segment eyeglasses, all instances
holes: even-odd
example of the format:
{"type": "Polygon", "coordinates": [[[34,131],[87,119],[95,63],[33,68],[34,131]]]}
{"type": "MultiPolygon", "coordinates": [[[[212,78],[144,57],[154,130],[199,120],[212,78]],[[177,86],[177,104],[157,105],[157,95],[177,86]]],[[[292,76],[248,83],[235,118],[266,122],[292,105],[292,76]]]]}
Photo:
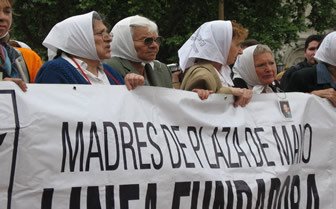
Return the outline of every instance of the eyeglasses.
{"type": "Polygon", "coordinates": [[[154,41],[159,45],[162,43],[163,39],[161,36],[159,36],[155,39],[151,37],[148,37],[143,39],[137,40],[133,40],[136,41],[143,41],[143,43],[147,46],[148,46],[152,45],[154,41]]]}
{"type": "Polygon", "coordinates": [[[104,31],[96,33],[94,35],[100,36],[104,41],[109,39],[114,37],[112,36],[114,35],[107,33],[109,32],[105,32],[104,31]]]}

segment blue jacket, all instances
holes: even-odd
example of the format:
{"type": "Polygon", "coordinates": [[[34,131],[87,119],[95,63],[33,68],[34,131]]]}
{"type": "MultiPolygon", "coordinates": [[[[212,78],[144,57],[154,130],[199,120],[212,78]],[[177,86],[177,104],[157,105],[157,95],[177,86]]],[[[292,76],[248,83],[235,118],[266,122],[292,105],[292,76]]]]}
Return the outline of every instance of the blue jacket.
{"type": "MultiPolygon", "coordinates": [[[[89,82],[78,72],[76,68],[72,66],[69,62],[59,56],[58,58],[54,59],[43,64],[38,73],[35,80],[35,83],[44,83],[73,84],[89,84],[89,82]]],[[[121,84],[125,84],[124,80],[120,74],[115,70],[107,64],[103,64],[104,69],[116,80],[121,84]]],[[[111,85],[116,85],[116,83],[108,74],[107,77],[111,85]]]]}

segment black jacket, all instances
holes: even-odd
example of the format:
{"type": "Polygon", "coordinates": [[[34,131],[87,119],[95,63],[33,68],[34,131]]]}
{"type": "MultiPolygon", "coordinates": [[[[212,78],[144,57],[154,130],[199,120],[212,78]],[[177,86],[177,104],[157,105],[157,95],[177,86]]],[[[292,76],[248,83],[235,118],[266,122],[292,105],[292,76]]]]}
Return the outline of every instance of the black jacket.
{"type": "Polygon", "coordinates": [[[311,67],[311,65],[307,63],[307,59],[305,57],[304,61],[301,62],[293,66],[286,70],[282,77],[280,81],[280,85],[281,89],[286,89],[287,85],[288,85],[288,81],[289,81],[293,73],[297,71],[307,67],[311,67]]]}
{"type": "Polygon", "coordinates": [[[321,64],[319,64],[311,67],[307,67],[292,73],[292,74],[288,82],[288,84],[284,90],[290,92],[300,92],[309,93],[315,90],[320,90],[325,89],[332,88],[331,84],[329,83],[318,84],[317,81],[317,66],[321,64]]]}

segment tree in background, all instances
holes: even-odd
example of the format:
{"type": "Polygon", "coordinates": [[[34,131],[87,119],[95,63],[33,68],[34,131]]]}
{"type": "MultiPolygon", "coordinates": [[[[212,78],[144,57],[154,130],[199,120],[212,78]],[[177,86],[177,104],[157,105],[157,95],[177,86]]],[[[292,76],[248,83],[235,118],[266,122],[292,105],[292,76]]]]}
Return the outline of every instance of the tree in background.
{"type": "MultiPolygon", "coordinates": [[[[182,2],[177,0],[69,0],[65,1],[57,0],[17,0],[14,6],[14,28],[11,34],[14,39],[22,41],[29,45],[35,50],[46,60],[46,49],[42,46],[42,42],[52,27],[58,22],[70,16],[85,13],[94,10],[105,16],[106,23],[111,27],[122,18],[137,14],[145,16],[153,20],[158,24],[160,35],[165,38],[160,48],[158,59],[167,63],[178,61],[177,55],[177,51],[195,30],[204,22],[218,19],[218,2],[207,0],[186,0],[182,2]]],[[[265,0],[240,0],[232,1],[224,0],[224,10],[225,19],[230,20],[235,20],[240,23],[245,27],[249,29],[249,38],[254,38],[276,50],[280,49],[282,46],[298,39],[298,32],[304,31],[308,28],[313,28],[320,33],[329,28],[335,29],[336,22],[336,18],[333,14],[336,10],[336,2],[331,0],[275,0],[271,1],[265,0]],[[311,13],[306,14],[306,10],[310,4],[312,7],[311,13]]]]}

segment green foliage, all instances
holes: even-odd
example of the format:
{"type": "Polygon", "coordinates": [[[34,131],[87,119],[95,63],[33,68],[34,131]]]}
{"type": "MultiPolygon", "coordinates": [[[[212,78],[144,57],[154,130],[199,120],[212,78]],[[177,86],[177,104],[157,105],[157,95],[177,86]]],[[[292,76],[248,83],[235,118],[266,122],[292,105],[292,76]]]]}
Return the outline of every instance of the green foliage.
{"type": "MultiPolygon", "coordinates": [[[[139,14],[147,17],[155,21],[159,27],[160,35],[165,38],[160,48],[158,59],[167,63],[178,61],[177,52],[182,45],[201,24],[207,21],[216,20],[218,13],[218,1],[202,0],[183,0],[183,6],[181,1],[175,0],[71,0],[64,1],[55,0],[17,0],[14,6],[15,16],[13,17],[14,21],[14,27],[11,33],[12,38],[26,42],[46,60],[46,49],[42,46],[42,42],[50,30],[57,22],[61,21],[70,16],[81,14],[94,10],[98,12],[105,17],[105,21],[110,28],[120,20],[128,16],[139,14]]],[[[336,8],[335,1],[329,0],[274,0],[270,1],[266,0],[238,0],[234,1],[224,0],[225,12],[225,19],[230,20],[235,20],[240,23],[245,27],[249,29],[249,38],[253,38],[268,45],[274,50],[281,48],[285,44],[296,41],[298,37],[297,33],[308,28],[314,28],[321,33],[328,28],[335,28],[336,18],[333,14],[336,8]],[[313,6],[310,14],[304,14],[309,4],[313,6]]]]}
{"type": "Polygon", "coordinates": [[[311,2],[312,8],[312,10],[310,14],[307,18],[311,21],[308,25],[310,27],[314,27],[317,31],[322,32],[327,29],[331,27],[335,30],[336,28],[336,17],[335,15],[336,1],[328,0],[320,0],[318,1],[313,1],[311,2]]]}
{"type": "Polygon", "coordinates": [[[242,1],[239,3],[235,2],[231,5],[227,6],[225,12],[227,19],[233,19],[240,23],[245,27],[249,29],[249,38],[252,38],[270,46],[274,50],[280,49],[283,45],[291,42],[297,40],[298,37],[297,32],[302,31],[307,27],[304,24],[304,18],[302,18],[301,7],[297,7],[295,3],[278,0],[274,0],[270,3],[265,1],[242,1]],[[231,10],[232,7],[237,7],[239,12],[236,10],[231,10]]]}

